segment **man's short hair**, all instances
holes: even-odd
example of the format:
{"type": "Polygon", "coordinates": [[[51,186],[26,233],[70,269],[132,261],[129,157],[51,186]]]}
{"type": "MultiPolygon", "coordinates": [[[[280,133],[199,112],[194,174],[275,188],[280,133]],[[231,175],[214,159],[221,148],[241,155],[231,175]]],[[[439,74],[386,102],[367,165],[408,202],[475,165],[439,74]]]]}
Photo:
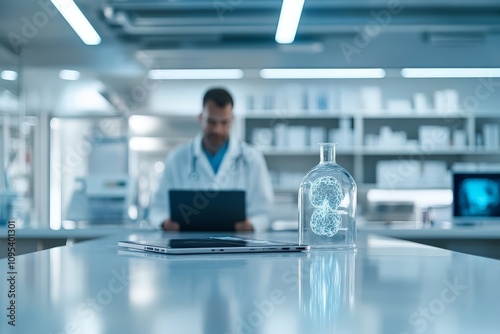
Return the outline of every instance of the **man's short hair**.
{"type": "Polygon", "coordinates": [[[231,95],[226,89],[220,88],[214,88],[209,90],[205,93],[205,94],[203,98],[203,106],[205,106],[208,101],[213,101],[217,106],[222,108],[229,104],[234,107],[234,104],[233,99],[231,95]]]}

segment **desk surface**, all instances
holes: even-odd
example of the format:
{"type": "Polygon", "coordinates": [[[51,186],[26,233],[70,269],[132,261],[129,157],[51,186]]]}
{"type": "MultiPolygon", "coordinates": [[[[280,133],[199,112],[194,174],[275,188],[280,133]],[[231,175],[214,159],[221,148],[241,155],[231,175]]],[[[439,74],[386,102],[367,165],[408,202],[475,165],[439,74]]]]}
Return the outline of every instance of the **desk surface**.
{"type": "MultiPolygon", "coordinates": [[[[119,249],[115,243],[121,239],[166,238],[180,235],[149,231],[118,235],[16,257],[16,328],[7,325],[7,259],[0,260],[0,294],[1,314],[0,333],[222,333],[397,333],[464,333],[498,334],[500,327],[500,261],[457,253],[409,242],[360,233],[357,252],[312,251],[308,254],[235,254],[175,256],[140,253],[119,249]]],[[[295,233],[270,233],[257,236],[270,239],[295,241],[295,233]]]]}
{"type": "MultiPolygon", "coordinates": [[[[439,226],[426,228],[420,228],[400,226],[396,224],[366,224],[362,226],[357,226],[359,231],[367,233],[373,233],[385,236],[400,238],[412,238],[465,239],[500,239],[500,226],[490,226],[486,225],[474,226],[449,226],[443,227],[439,226]]],[[[96,226],[84,228],[66,229],[53,230],[48,228],[35,228],[27,227],[16,229],[16,237],[23,239],[47,239],[66,238],[89,239],[112,235],[125,231],[126,233],[153,230],[152,228],[139,228],[134,225],[121,226],[96,226]]],[[[7,236],[7,228],[4,226],[0,226],[0,239],[5,239],[7,236]]]]}

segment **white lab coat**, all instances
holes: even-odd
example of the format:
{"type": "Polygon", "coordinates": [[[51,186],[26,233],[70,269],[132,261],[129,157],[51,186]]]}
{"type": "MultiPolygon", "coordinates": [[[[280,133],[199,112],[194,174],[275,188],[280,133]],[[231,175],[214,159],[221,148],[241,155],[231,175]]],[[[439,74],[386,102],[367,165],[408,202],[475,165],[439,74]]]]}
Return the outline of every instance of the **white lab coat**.
{"type": "Polygon", "coordinates": [[[169,189],[218,190],[246,190],[246,205],[247,217],[254,226],[255,231],[262,231],[268,229],[270,225],[269,215],[273,203],[274,195],[270,178],[264,158],[262,154],[247,144],[237,139],[230,138],[227,150],[216,175],[202,148],[202,134],[198,134],[192,141],[173,150],[165,160],[165,170],[157,192],[153,199],[149,214],[149,222],[154,226],[158,226],[166,219],[170,219],[169,204],[169,189]],[[197,178],[193,176],[193,172],[197,174],[197,178]]]}

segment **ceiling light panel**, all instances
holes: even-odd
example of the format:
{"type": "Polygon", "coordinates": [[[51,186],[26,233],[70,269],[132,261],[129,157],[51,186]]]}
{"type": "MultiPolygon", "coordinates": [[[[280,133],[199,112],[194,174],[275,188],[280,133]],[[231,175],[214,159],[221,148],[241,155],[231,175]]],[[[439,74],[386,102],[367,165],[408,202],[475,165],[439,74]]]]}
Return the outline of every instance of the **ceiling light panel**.
{"type": "Polygon", "coordinates": [[[173,70],[159,69],[149,70],[148,78],[158,80],[196,80],[219,79],[239,79],[243,78],[244,74],[243,70],[239,69],[179,69],[173,70]]]}
{"type": "Polygon", "coordinates": [[[300,69],[262,69],[260,72],[260,76],[265,79],[347,79],[358,78],[362,79],[371,78],[385,78],[385,70],[380,68],[365,68],[349,69],[345,68],[341,69],[333,68],[321,68],[309,69],[304,68],[300,69]]]}

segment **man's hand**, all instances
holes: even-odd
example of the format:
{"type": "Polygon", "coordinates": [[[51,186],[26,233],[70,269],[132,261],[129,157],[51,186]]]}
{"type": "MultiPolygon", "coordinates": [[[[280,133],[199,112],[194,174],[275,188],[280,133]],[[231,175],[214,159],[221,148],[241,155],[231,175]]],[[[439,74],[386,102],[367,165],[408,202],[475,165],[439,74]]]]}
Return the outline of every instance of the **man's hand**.
{"type": "Polygon", "coordinates": [[[242,221],[235,223],[235,231],[240,232],[246,231],[249,232],[254,230],[252,223],[248,220],[244,220],[246,221],[242,221]]]}
{"type": "Polygon", "coordinates": [[[162,223],[161,228],[162,230],[167,231],[178,231],[180,230],[180,226],[179,223],[176,222],[171,220],[166,220],[162,223]]]}

